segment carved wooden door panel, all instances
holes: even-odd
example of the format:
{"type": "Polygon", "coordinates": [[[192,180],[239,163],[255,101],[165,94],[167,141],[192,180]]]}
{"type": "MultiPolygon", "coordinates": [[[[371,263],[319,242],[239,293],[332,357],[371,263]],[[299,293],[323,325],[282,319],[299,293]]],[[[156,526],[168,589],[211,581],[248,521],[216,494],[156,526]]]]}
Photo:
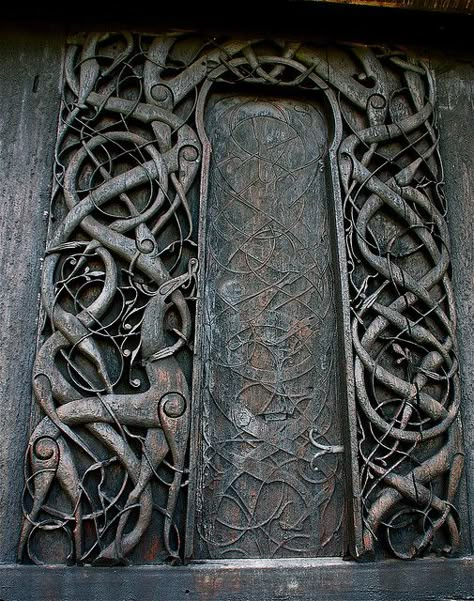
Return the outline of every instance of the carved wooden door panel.
{"type": "Polygon", "coordinates": [[[215,557],[266,557],[342,555],[345,530],[345,501],[342,450],[342,424],[338,405],[343,386],[338,383],[337,284],[327,192],[328,188],[326,164],[330,136],[323,110],[300,99],[265,96],[237,96],[235,92],[213,100],[206,126],[213,151],[210,167],[207,220],[203,323],[202,452],[199,459],[202,491],[197,523],[200,555],[215,557]]]}
{"type": "Polygon", "coordinates": [[[24,515],[18,559],[40,563],[102,564],[179,562],[207,558],[261,558],[374,555],[412,558],[434,549],[449,552],[459,546],[459,523],[454,506],[463,463],[458,410],[460,399],[441,163],[433,109],[436,101],[431,71],[422,63],[397,52],[377,54],[368,48],[320,48],[307,43],[128,34],[91,34],[71,39],[65,59],[64,95],[59,124],[49,238],[43,265],[42,299],[44,323],[32,377],[37,407],[25,463],[24,515]]]}

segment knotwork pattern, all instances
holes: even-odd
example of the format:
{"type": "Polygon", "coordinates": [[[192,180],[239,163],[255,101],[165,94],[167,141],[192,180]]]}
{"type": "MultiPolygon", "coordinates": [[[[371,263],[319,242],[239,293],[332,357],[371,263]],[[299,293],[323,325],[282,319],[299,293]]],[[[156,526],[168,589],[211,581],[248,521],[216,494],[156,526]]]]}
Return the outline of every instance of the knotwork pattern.
{"type": "Polygon", "coordinates": [[[192,309],[197,268],[193,210],[187,195],[198,171],[201,149],[195,133],[183,117],[156,105],[153,94],[156,79],[152,63],[144,64],[144,55],[131,33],[122,36],[90,35],[81,43],[71,43],[66,60],[66,83],[58,142],[51,233],[43,268],[42,296],[46,320],[46,335],[35,362],[33,380],[35,396],[45,415],[33,432],[28,450],[25,497],[33,499],[25,513],[19,553],[41,563],[49,533],[60,532],[68,539],[62,561],[109,563],[123,563],[142,540],[141,561],[180,560],[183,523],[182,496],[188,480],[186,460],[190,420],[190,349],[193,338],[192,309]]]}
{"type": "Polygon", "coordinates": [[[225,96],[210,107],[207,125],[213,150],[210,175],[204,304],[204,359],[208,376],[202,389],[203,469],[203,499],[198,529],[203,552],[213,557],[298,557],[342,554],[346,515],[342,453],[333,451],[332,444],[341,447],[341,425],[336,378],[338,360],[334,260],[330,239],[324,160],[329,148],[324,116],[311,104],[295,100],[225,96]]]}
{"type": "MultiPolygon", "coordinates": [[[[211,38],[179,34],[158,36],[124,33],[80,35],[70,40],[65,60],[64,94],[58,135],[50,231],[43,267],[42,298],[44,325],[33,371],[33,391],[41,414],[33,410],[33,428],[25,463],[24,517],[18,558],[35,562],[106,563],[182,561],[186,516],[194,512],[194,494],[187,498],[187,485],[197,479],[199,452],[193,449],[191,409],[194,403],[194,433],[200,430],[199,387],[191,394],[198,244],[199,183],[201,179],[201,205],[206,201],[209,142],[204,121],[209,91],[214,85],[239,91],[248,84],[273,90],[291,88],[306,96],[325,99],[330,127],[339,146],[322,165],[332,173],[338,270],[342,274],[343,328],[347,342],[340,372],[348,392],[336,400],[339,407],[347,403],[344,455],[338,439],[325,439],[323,446],[345,461],[346,478],[352,469],[354,502],[346,501],[354,515],[353,554],[388,552],[409,559],[433,549],[447,552],[459,546],[459,526],[454,502],[463,462],[458,412],[460,397],[455,345],[455,317],[449,270],[449,246],[435,115],[435,86],[427,66],[399,52],[357,47],[322,48],[307,43],[211,38]]],[[[291,443],[314,449],[314,462],[321,459],[321,442],[306,430],[291,443]]],[[[207,234],[201,208],[200,238],[207,234]]]]}
{"type": "Polygon", "coordinates": [[[383,545],[399,558],[410,559],[432,548],[438,552],[449,552],[459,547],[459,528],[453,503],[462,469],[463,459],[458,411],[460,400],[458,365],[455,353],[455,313],[449,271],[449,243],[446,222],[446,205],[442,190],[443,174],[438,148],[435,113],[435,89],[431,74],[425,65],[395,53],[359,54],[364,69],[356,78],[370,90],[365,103],[340,104],[348,133],[339,149],[339,164],[343,189],[351,310],[351,333],[354,352],[354,373],[356,389],[364,552],[372,552],[383,545]]]}

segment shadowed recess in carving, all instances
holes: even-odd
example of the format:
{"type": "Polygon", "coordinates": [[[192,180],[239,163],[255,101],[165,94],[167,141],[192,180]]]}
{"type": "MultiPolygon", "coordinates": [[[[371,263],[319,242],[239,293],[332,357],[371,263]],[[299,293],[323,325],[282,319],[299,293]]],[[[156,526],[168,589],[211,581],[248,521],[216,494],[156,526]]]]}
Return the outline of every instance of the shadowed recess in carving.
{"type": "Polygon", "coordinates": [[[116,36],[90,34],[81,45],[71,44],[66,63],[66,85],[59,134],[50,236],[43,268],[42,294],[45,317],[43,339],[34,364],[33,385],[36,398],[44,414],[34,430],[27,454],[24,514],[19,553],[38,563],[66,562],[116,564],[135,558],[142,562],[168,559],[180,563],[186,486],[188,482],[187,456],[189,435],[192,322],[195,280],[198,269],[191,198],[187,196],[199,167],[200,145],[192,129],[168,110],[156,115],[156,102],[143,88],[149,78],[143,71],[143,57],[131,34],[116,36]]]}

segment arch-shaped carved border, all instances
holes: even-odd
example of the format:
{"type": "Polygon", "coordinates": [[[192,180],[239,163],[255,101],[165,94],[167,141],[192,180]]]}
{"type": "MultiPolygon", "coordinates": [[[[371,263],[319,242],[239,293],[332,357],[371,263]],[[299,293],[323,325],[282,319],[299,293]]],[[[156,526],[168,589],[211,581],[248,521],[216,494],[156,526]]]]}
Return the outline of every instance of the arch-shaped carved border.
{"type": "MultiPolygon", "coordinates": [[[[209,216],[207,211],[209,175],[212,147],[206,131],[205,116],[209,98],[216,86],[222,89],[244,93],[247,85],[255,85],[257,90],[278,96],[279,91],[293,89],[304,90],[310,101],[322,97],[327,119],[330,120],[330,145],[322,164],[329,174],[332,202],[329,208],[337,249],[333,250],[339,259],[336,277],[338,281],[338,319],[343,325],[340,330],[349,331],[350,326],[347,275],[345,260],[343,220],[337,154],[343,136],[342,121],[336,95],[333,89],[318,75],[293,58],[287,56],[269,55],[257,56],[250,46],[243,57],[230,58],[221,65],[211,69],[200,88],[196,103],[196,130],[202,145],[202,158],[200,200],[200,231],[199,235],[200,261],[204,268],[206,256],[206,242],[209,216]],[[229,76],[235,79],[231,88],[228,80],[229,76]],[[250,75],[246,71],[251,65],[253,70],[250,75]],[[286,81],[280,78],[284,72],[287,76],[286,81]]],[[[207,451],[202,447],[208,435],[203,434],[203,372],[210,356],[204,347],[208,342],[198,327],[196,333],[196,347],[202,349],[197,354],[194,373],[193,396],[196,400],[194,407],[194,427],[192,432],[191,469],[196,475],[190,486],[191,506],[196,509],[188,513],[186,557],[193,557],[197,551],[195,545],[196,515],[199,514],[199,522],[207,520],[202,515],[204,502],[201,479],[205,468],[204,456],[211,451],[212,445],[207,451]]],[[[335,449],[344,449],[344,486],[348,499],[358,497],[357,477],[352,483],[349,476],[353,471],[358,472],[357,459],[357,443],[355,435],[355,408],[354,393],[350,374],[343,374],[344,385],[338,395],[345,397],[335,401],[340,413],[333,418],[343,420],[344,447],[337,445],[335,440],[328,440],[335,449]]],[[[361,548],[361,526],[359,504],[348,501],[344,517],[337,516],[339,528],[345,519],[350,526],[342,536],[345,541],[349,540],[352,548],[361,548]]],[[[342,343],[347,364],[352,365],[351,344],[347,336],[342,343]]],[[[196,304],[196,324],[203,324],[203,301],[196,304]]],[[[198,299],[206,298],[205,282],[206,277],[205,271],[200,281],[198,299]]],[[[213,523],[227,517],[216,513],[213,517],[213,523]]],[[[236,522],[235,526],[241,537],[245,528],[236,522]]],[[[326,545],[334,534],[325,530],[326,545]]],[[[220,471],[211,461],[207,469],[220,471]]],[[[321,451],[313,447],[316,460],[321,451]]],[[[291,548],[290,534],[286,531],[285,535],[291,548]]],[[[227,547],[221,541],[215,549],[227,547]]],[[[221,493],[224,499],[227,493],[221,493]]]]}
{"type": "MultiPolygon", "coordinates": [[[[153,36],[125,34],[92,34],[72,39],[66,56],[64,100],[59,129],[50,236],[44,264],[42,292],[46,326],[32,376],[35,395],[43,414],[31,437],[25,467],[25,503],[19,557],[41,562],[42,538],[53,532],[67,537],[63,560],[77,562],[116,563],[183,559],[185,489],[193,476],[187,463],[191,423],[191,358],[196,274],[198,269],[194,183],[200,172],[203,109],[206,89],[227,73],[229,86],[241,82],[308,88],[309,81],[325,91],[343,138],[330,152],[342,290],[349,303],[344,318],[354,522],[353,552],[357,557],[383,548],[402,558],[412,558],[434,548],[448,553],[459,545],[459,525],[453,504],[463,464],[458,413],[460,399],[455,344],[455,314],[449,274],[449,248],[435,115],[435,87],[428,67],[397,51],[357,47],[329,49],[296,42],[203,38],[185,35],[153,36]]],[[[188,499],[188,516],[194,507],[188,499]]]]}

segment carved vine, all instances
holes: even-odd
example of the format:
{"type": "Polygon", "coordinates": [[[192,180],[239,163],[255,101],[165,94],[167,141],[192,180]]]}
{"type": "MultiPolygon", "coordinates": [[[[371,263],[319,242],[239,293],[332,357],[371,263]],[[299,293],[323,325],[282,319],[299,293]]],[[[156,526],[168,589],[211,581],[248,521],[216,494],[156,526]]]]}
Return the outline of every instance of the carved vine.
{"type": "Polygon", "coordinates": [[[189,472],[190,393],[195,280],[198,267],[196,247],[197,192],[202,142],[206,140],[203,115],[207,91],[214,84],[289,87],[328,95],[337,129],[343,125],[336,165],[341,183],[346,257],[339,268],[348,273],[350,316],[357,417],[345,425],[358,447],[356,464],[347,456],[345,471],[358,470],[363,533],[356,554],[387,548],[400,557],[411,558],[437,546],[448,552],[459,545],[459,528],[453,503],[463,464],[458,413],[460,398],[454,335],[455,319],[449,272],[449,248],[435,118],[435,88],[427,66],[398,52],[360,48],[321,49],[308,44],[171,35],[158,37],[127,34],[93,34],[71,40],[66,56],[64,97],[57,144],[55,180],[49,241],[43,268],[42,298],[46,323],[34,366],[33,388],[42,416],[31,436],[25,466],[24,518],[19,557],[41,562],[47,556],[48,534],[63,535],[67,543],[60,561],[108,563],[181,559],[189,472]]]}
{"type": "Polygon", "coordinates": [[[358,442],[363,526],[363,552],[373,552],[381,542],[400,558],[410,559],[431,549],[450,553],[459,547],[459,523],[453,503],[464,463],[458,414],[460,399],[458,367],[455,351],[455,312],[449,272],[449,242],[446,221],[446,205],[442,190],[443,172],[439,155],[435,116],[435,90],[432,75],[424,64],[395,53],[384,52],[377,56],[358,52],[365,70],[357,77],[372,90],[365,107],[365,120],[356,124],[341,105],[349,131],[339,149],[339,165],[343,189],[351,310],[351,333],[354,352],[354,372],[357,401],[358,442]]]}

